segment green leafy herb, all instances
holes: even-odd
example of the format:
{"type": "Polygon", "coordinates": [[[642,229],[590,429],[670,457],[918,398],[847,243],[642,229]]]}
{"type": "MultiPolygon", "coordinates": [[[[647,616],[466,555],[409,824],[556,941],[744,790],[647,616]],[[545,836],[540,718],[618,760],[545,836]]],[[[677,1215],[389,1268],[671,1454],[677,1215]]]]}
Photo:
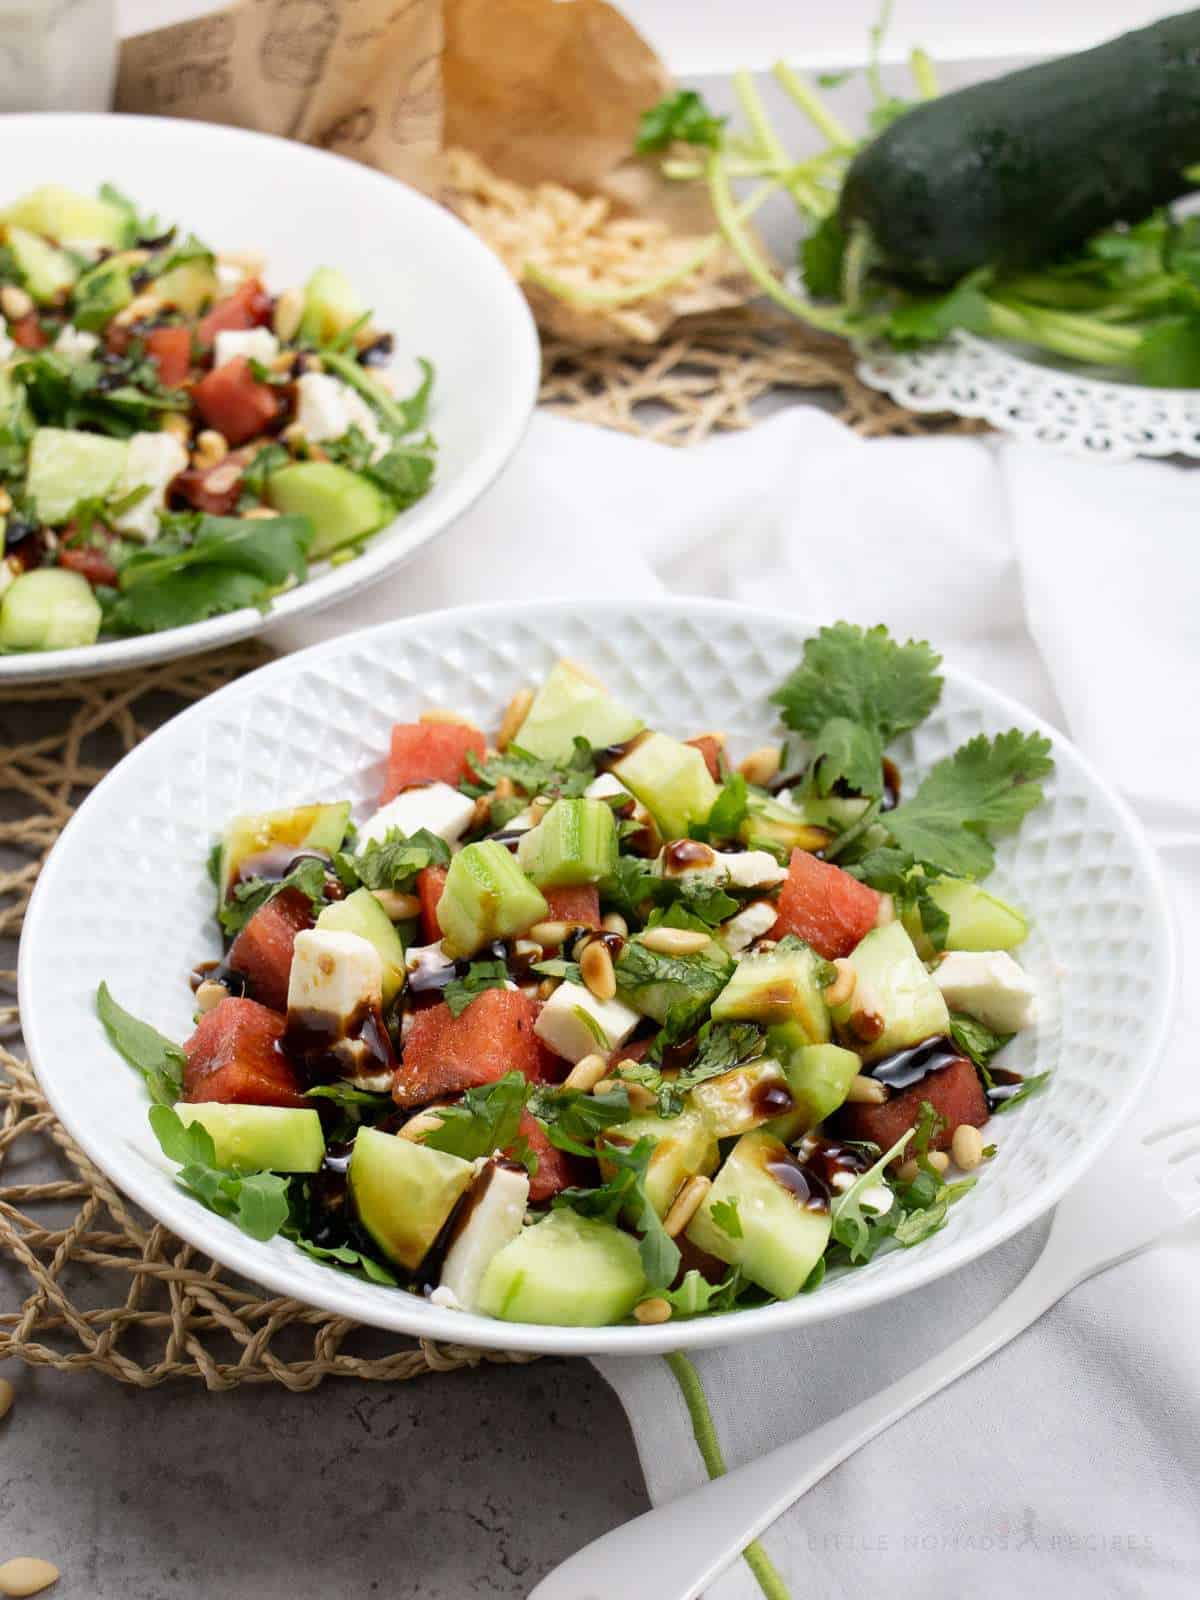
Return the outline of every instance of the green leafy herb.
{"type": "Polygon", "coordinates": [[[372,1256],[347,1244],[332,1246],[322,1246],[307,1238],[291,1225],[286,1225],[279,1231],[296,1246],[315,1259],[330,1263],[350,1272],[361,1275],[371,1282],[393,1287],[398,1286],[399,1280],[387,1266],[372,1256]]]}
{"type": "Polygon", "coordinates": [[[596,1135],[606,1129],[629,1120],[631,1113],[627,1091],[618,1087],[602,1097],[579,1091],[534,1084],[529,1095],[528,1110],[545,1128],[550,1140],[556,1147],[578,1155],[593,1156],[596,1135]]]}
{"type": "Polygon", "coordinates": [[[660,1033],[649,1057],[631,1067],[618,1067],[616,1075],[629,1081],[636,1081],[657,1095],[659,1116],[675,1117],[683,1111],[686,1094],[699,1084],[724,1074],[761,1056],[765,1048],[765,1031],[752,1022],[708,1021],[696,1034],[697,1052],[688,1065],[669,1075],[664,1075],[656,1064],[662,1049],[670,1040],[660,1033]]]}
{"type": "Polygon", "coordinates": [[[693,90],[681,90],[666,98],[640,115],[634,147],[637,154],[647,154],[663,150],[676,141],[715,149],[721,146],[726,118],[714,115],[699,93],[693,90]]]}
{"type": "Polygon", "coordinates": [[[421,382],[412,395],[401,399],[391,396],[374,377],[351,356],[325,348],[322,353],[323,365],[357,391],[372,407],[385,429],[399,440],[425,424],[434,380],[434,369],[431,363],[423,359],[418,362],[423,374],[421,382]]]}
{"type": "MultiPolygon", "coordinates": [[[[663,1015],[663,1033],[668,1042],[676,1042],[694,1032],[704,1020],[712,1002],[723,987],[732,963],[716,964],[703,951],[695,955],[674,956],[650,949],[638,939],[632,939],[624,945],[615,964],[618,994],[643,1007],[650,1004],[656,1016],[663,1015]]],[[[709,950],[720,949],[710,944],[709,950]]]]}
{"type": "Polygon", "coordinates": [[[436,1108],[443,1125],[424,1135],[422,1142],[430,1147],[469,1161],[492,1155],[496,1150],[511,1151],[516,1146],[520,1121],[529,1089],[529,1083],[520,1072],[512,1071],[495,1081],[476,1088],[467,1089],[460,1103],[436,1108]]]}
{"type": "Polygon", "coordinates": [[[892,895],[898,915],[914,910],[918,913],[922,928],[936,951],[944,948],[950,925],[948,915],[934,899],[930,891],[931,883],[940,875],[936,867],[916,861],[910,853],[890,846],[870,850],[857,862],[848,864],[847,869],[851,874],[880,891],[892,895]]]}
{"type": "Polygon", "coordinates": [[[572,983],[583,984],[580,964],[557,956],[532,965],[530,970],[542,977],[559,978],[572,983]]]}
{"type": "Polygon", "coordinates": [[[903,1153],[914,1136],[911,1128],[845,1191],[834,1199],[831,1209],[831,1239],[846,1249],[850,1263],[855,1264],[868,1260],[895,1227],[891,1210],[881,1213],[865,1204],[865,1197],[873,1188],[886,1183],[885,1174],[887,1167],[903,1153]]]}
{"type": "Polygon", "coordinates": [[[1014,1035],[997,1033],[987,1028],[976,1019],[965,1014],[952,1012],[950,1016],[950,1031],[953,1041],[974,1064],[985,1073],[993,1057],[1011,1040],[1014,1035]]]}
{"type": "Polygon", "coordinates": [[[1026,1077],[1013,1093],[1007,1094],[992,1106],[992,1114],[1006,1113],[1030,1098],[1040,1093],[1047,1087],[1052,1076],[1051,1072],[1048,1071],[1026,1077]]]}
{"type": "Polygon", "coordinates": [[[670,1303],[675,1320],[734,1310],[738,1296],[745,1282],[739,1269],[735,1268],[718,1284],[710,1284],[696,1268],[687,1270],[677,1288],[660,1290],[661,1295],[670,1303]]]}
{"type": "Polygon", "coordinates": [[[705,822],[701,824],[693,824],[689,830],[691,837],[707,840],[737,839],[740,829],[748,814],[748,785],[744,775],[735,772],[723,784],[705,822]]]}
{"type": "Polygon", "coordinates": [[[163,235],[172,231],[163,219],[152,213],[140,213],[134,202],[113,184],[106,182],[100,186],[98,193],[100,198],[123,214],[126,221],[126,237],[124,241],[125,248],[132,248],[144,240],[160,240],[163,235]]]}
{"type": "Polygon", "coordinates": [[[186,394],[162,387],[155,364],[145,360],[139,344],[134,340],[126,356],[78,360],[49,348],[23,355],[11,370],[23,389],[32,414],[39,424],[96,431],[125,439],[137,431],[158,430],[163,413],[187,410],[191,402],[186,394]]]}
{"type": "Polygon", "coordinates": [[[472,961],[465,976],[452,978],[443,991],[443,998],[454,1018],[458,1018],[479,995],[490,989],[505,989],[508,982],[507,964],[502,960],[472,961]]]}
{"type": "Polygon", "coordinates": [[[199,1121],[185,1125],[173,1108],[163,1103],[150,1107],[149,1120],[165,1156],[181,1165],[176,1179],[215,1213],[235,1222],[243,1231],[259,1241],[275,1237],[289,1217],[288,1178],[266,1171],[240,1173],[216,1166],[213,1139],[199,1121]]]}
{"type": "Polygon", "coordinates": [[[595,765],[591,749],[586,740],[575,738],[573,756],[564,764],[557,764],[535,756],[511,743],[506,751],[482,762],[471,751],[467,759],[476,778],[459,785],[464,794],[477,798],[491,791],[501,779],[509,779],[517,789],[530,798],[541,795],[569,798],[580,798],[595,778],[595,765]]]}
{"type": "Polygon", "coordinates": [[[268,479],[271,473],[289,464],[292,458],[285,446],[273,442],[261,447],[243,472],[241,480],[241,496],[246,508],[263,503],[266,497],[268,479]]]}
{"type": "Polygon", "coordinates": [[[816,299],[835,299],[840,295],[846,244],[846,238],[835,213],[830,213],[803,240],[800,246],[800,267],[808,293],[816,299]]]}
{"type": "Polygon", "coordinates": [[[736,1240],[744,1237],[736,1197],[725,1201],[718,1201],[711,1206],[709,1214],[714,1224],[729,1237],[736,1240]]]}
{"type": "Polygon", "coordinates": [[[295,890],[306,896],[315,909],[326,902],[325,888],[326,864],[316,857],[305,857],[279,881],[255,877],[236,883],[226,901],[218,910],[218,919],[225,934],[230,937],[236,935],[258,910],[286,890],[295,890]]]}
{"type": "Polygon", "coordinates": [[[156,278],[185,265],[200,264],[210,267],[215,265],[215,256],[212,250],[194,235],[189,233],[181,240],[177,240],[155,257],[149,269],[156,278]]]}
{"type": "Polygon", "coordinates": [[[375,891],[384,890],[410,893],[419,873],[429,867],[446,867],[450,859],[450,848],[441,837],[424,828],[408,836],[394,827],[380,840],[370,840],[356,856],[340,851],[334,857],[335,868],[347,888],[363,886],[375,891]]]}
{"type": "Polygon", "coordinates": [[[568,1207],[584,1215],[596,1217],[615,1223],[624,1212],[639,1235],[642,1264],[650,1288],[664,1288],[672,1283],[678,1271],[680,1260],[679,1248],[666,1232],[662,1222],[646,1193],[646,1175],[656,1142],[644,1136],[628,1149],[612,1143],[605,1147],[605,1161],[615,1169],[613,1178],[606,1184],[592,1189],[567,1189],[554,1197],[553,1207],[568,1207]]]}
{"type": "Polygon", "coordinates": [[[350,1142],[361,1125],[376,1125],[395,1112],[395,1104],[390,1095],[369,1092],[343,1080],[313,1087],[305,1091],[305,1098],[326,1101],[336,1109],[337,1116],[324,1128],[327,1142],[350,1142]]]}
{"type": "Polygon", "coordinates": [[[323,446],[329,458],[367,478],[392,499],[398,509],[405,509],[425,493],[432,482],[435,466],[432,441],[427,439],[423,444],[395,444],[381,457],[374,459],[375,446],[357,425],[352,425],[344,437],[323,446]]]}
{"type": "Polygon", "coordinates": [[[959,328],[979,334],[988,334],[993,326],[989,302],[979,285],[980,275],[976,274],[961,281],[944,294],[907,298],[893,308],[885,319],[884,330],[888,339],[900,349],[940,340],[954,329],[959,328]]]}
{"type": "Polygon", "coordinates": [[[106,983],[101,982],[97,991],[96,1009],[110,1042],[126,1060],[141,1073],[153,1101],[158,1105],[171,1106],[182,1097],[183,1073],[188,1061],[182,1048],[150,1026],[131,1015],[114,1000],[106,983]]]}
{"type": "Polygon", "coordinates": [[[606,905],[622,914],[633,923],[642,922],[645,902],[660,909],[677,906],[709,931],[736,913],[740,904],[715,881],[696,874],[675,878],[662,877],[653,871],[651,864],[639,857],[619,856],[613,875],[601,884],[601,895],[606,905]]]}

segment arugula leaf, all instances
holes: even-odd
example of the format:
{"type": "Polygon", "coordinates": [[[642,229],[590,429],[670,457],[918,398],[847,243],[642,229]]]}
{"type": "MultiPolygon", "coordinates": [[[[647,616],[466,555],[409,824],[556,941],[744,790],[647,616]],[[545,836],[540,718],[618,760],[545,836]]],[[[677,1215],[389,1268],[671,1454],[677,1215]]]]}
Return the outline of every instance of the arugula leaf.
{"type": "Polygon", "coordinates": [[[176,1179],[215,1213],[235,1222],[245,1233],[258,1240],[268,1240],[278,1234],[289,1216],[288,1192],[289,1178],[266,1171],[239,1173],[216,1166],[215,1148],[208,1132],[198,1121],[185,1125],[171,1106],[156,1104],[149,1109],[149,1122],[166,1157],[182,1165],[176,1179]]]}
{"type": "Polygon", "coordinates": [[[424,1135],[422,1142],[429,1147],[470,1160],[491,1156],[497,1150],[511,1150],[517,1141],[519,1125],[529,1089],[529,1083],[520,1072],[512,1071],[495,1081],[466,1091],[460,1103],[436,1107],[436,1115],[442,1119],[442,1126],[424,1135]]]}
{"type": "Polygon", "coordinates": [[[159,380],[156,366],[144,359],[140,344],[134,340],[125,356],[109,354],[79,361],[49,348],[23,355],[11,369],[22,388],[37,423],[74,429],[83,428],[123,438],[142,430],[157,430],[164,412],[187,411],[191,399],[181,391],[165,389],[159,380]]]}
{"type": "Polygon", "coordinates": [[[673,1318],[677,1320],[735,1309],[738,1294],[744,1283],[740,1270],[736,1267],[718,1284],[710,1284],[696,1268],[688,1269],[677,1288],[658,1291],[672,1306],[673,1318]]]}
{"type": "Polygon", "coordinates": [[[1047,1087],[1052,1076],[1050,1070],[1042,1073],[1029,1076],[1010,1094],[1006,1093],[991,1106],[992,1115],[1008,1112],[1018,1105],[1041,1092],[1047,1087]]]}
{"type": "Polygon", "coordinates": [[[443,989],[443,998],[453,1017],[457,1019],[478,996],[489,989],[505,989],[508,982],[507,964],[502,960],[472,961],[465,976],[452,978],[443,989]]]}
{"type": "Polygon", "coordinates": [[[171,1106],[182,1097],[183,1073],[188,1060],[182,1048],[150,1026],[131,1015],[114,1000],[105,981],[97,989],[96,1010],[111,1044],[143,1076],[152,1100],[158,1105],[171,1106]]]}
{"type": "Polygon", "coordinates": [[[370,1281],[383,1285],[395,1287],[399,1286],[399,1281],[389,1268],[373,1257],[347,1244],[332,1246],[322,1246],[307,1238],[289,1223],[280,1230],[283,1236],[314,1259],[329,1262],[348,1271],[360,1273],[370,1281]]]}
{"type": "Polygon", "coordinates": [[[528,1099],[528,1110],[543,1125],[552,1144],[568,1152],[590,1157],[595,1155],[594,1143],[597,1133],[629,1120],[631,1113],[627,1090],[617,1088],[602,1096],[534,1083],[528,1099]]]}
{"type": "Polygon", "coordinates": [[[254,877],[235,884],[228,899],[218,910],[218,919],[225,934],[230,937],[236,935],[259,909],[285,890],[297,890],[308,898],[315,909],[326,903],[325,885],[326,863],[316,857],[306,857],[280,880],[271,880],[254,877]]]}
{"type": "Polygon", "coordinates": [[[626,1211],[640,1237],[640,1249],[643,1268],[650,1288],[664,1288],[674,1281],[680,1262],[680,1250],[668,1233],[646,1193],[645,1183],[647,1171],[656,1146],[654,1140],[644,1136],[628,1149],[612,1143],[605,1148],[605,1161],[617,1170],[609,1183],[590,1189],[569,1188],[555,1196],[552,1203],[555,1208],[568,1207],[582,1214],[615,1222],[626,1211]]]}
{"type": "Polygon", "coordinates": [[[976,1066],[985,1072],[994,1057],[1015,1035],[996,1033],[986,1027],[976,1019],[963,1013],[951,1012],[950,1017],[950,1031],[953,1041],[976,1066]]]}
{"type": "Polygon", "coordinates": [[[770,698],[781,707],[784,724],[810,741],[818,791],[827,795],[840,780],[859,793],[875,796],[882,792],[882,755],[887,742],[921,722],[938,702],[943,682],[937,672],[941,658],[924,642],[895,643],[883,624],[868,630],[840,621],[806,642],[801,664],[770,698]]]}
{"type": "Polygon", "coordinates": [[[397,828],[393,828],[380,840],[370,840],[356,856],[340,851],[334,857],[335,867],[347,888],[362,886],[375,890],[411,892],[418,874],[427,867],[446,867],[450,860],[450,848],[442,838],[424,828],[408,836],[397,828]]]}
{"type": "Polygon", "coordinates": [[[729,1200],[715,1202],[710,1209],[711,1221],[729,1237],[736,1240],[744,1237],[736,1197],[729,1200]]]}
{"type": "Polygon", "coordinates": [[[880,1214],[869,1208],[864,1209],[864,1197],[874,1187],[887,1183],[885,1173],[888,1166],[903,1153],[914,1136],[911,1128],[846,1190],[834,1199],[831,1209],[832,1224],[831,1239],[846,1248],[851,1264],[867,1261],[896,1225],[891,1210],[880,1214]]]}
{"type": "Polygon", "coordinates": [[[491,791],[501,779],[506,778],[519,790],[530,798],[541,795],[569,798],[580,798],[595,778],[595,765],[591,749],[586,740],[575,738],[573,755],[563,765],[536,756],[511,743],[505,751],[481,762],[472,751],[468,755],[468,761],[476,779],[458,785],[464,794],[476,798],[491,791]]]}
{"type": "Polygon", "coordinates": [[[716,149],[721,147],[726,118],[716,116],[707,105],[700,94],[693,90],[680,90],[641,113],[634,143],[635,153],[644,155],[665,149],[675,141],[716,149]]]}
{"type": "Polygon", "coordinates": [[[988,829],[1014,826],[1044,798],[1040,781],[1053,771],[1049,740],[1038,734],[1027,734],[1015,729],[991,739],[981,733],[932,768],[913,797],[886,814],[883,820],[896,844],[915,858],[950,874],[983,878],[994,865],[994,852],[987,836],[988,829]]]}

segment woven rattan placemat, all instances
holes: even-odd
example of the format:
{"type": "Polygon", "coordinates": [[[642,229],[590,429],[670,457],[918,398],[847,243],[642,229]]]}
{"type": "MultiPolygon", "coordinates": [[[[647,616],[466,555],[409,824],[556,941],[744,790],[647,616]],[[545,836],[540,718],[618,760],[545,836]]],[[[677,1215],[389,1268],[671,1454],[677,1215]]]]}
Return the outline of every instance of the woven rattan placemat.
{"type": "MultiPolygon", "coordinates": [[[[93,1369],[144,1388],[174,1377],[200,1378],[212,1389],[273,1380],[300,1391],[331,1375],[395,1381],[481,1362],[537,1359],[386,1336],[240,1281],[129,1206],[58,1125],[21,1058],[13,971],[0,973],[0,1047],[0,1355],[68,1371],[93,1369]]],[[[977,429],[977,424],[912,415],[857,381],[847,348],[751,311],[699,320],[660,345],[586,351],[554,343],[546,347],[542,403],[561,413],[675,445],[692,444],[714,431],[748,427],[769,400],[788,390],[809,391],[861,434],[876,435],[977,429]]],[[[124,753],[167,717],[270,657],[265,646],[251,644],[134,673],[4,691],[0,712],[0,939],[12,953],[39,865],[75,806],[124,753]]]]}

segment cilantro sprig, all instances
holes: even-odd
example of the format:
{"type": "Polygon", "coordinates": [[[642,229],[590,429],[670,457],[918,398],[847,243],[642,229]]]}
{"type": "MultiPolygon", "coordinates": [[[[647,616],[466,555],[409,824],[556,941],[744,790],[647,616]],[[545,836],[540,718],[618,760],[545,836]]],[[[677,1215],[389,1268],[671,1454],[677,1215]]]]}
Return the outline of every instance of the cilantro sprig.
{"type": "Polygon", "coordinates": [[[228,898],[219,908],[217,915],[223,931],[229,937],[236,935],[259,909],[287,890],[295,890],[306,896],[315,910],[326,902],[325,883],[327,867],[324,861],[314,856],[306,856],[280,880],[253,877],[234,885],[228,898]]]}
{"type": "Polygon", "coordinates": [[[634,148],[637,154],[647,154],[663,150],[673,143],[678,142],[716,149],[721,146],[726,118],[714,114],[696,90],[681,90],[662,100],[641,114],[636,132],[634,148]]]}
{"type": "Polygon", "coordinates": [[[614,1222],[624,1214],[638,1234],[643,1270],[650,1288],[665,1288],[674,1281],[681,1260],[679,1248],[668,1234],[646,1191],[646,1176],[656,1145],[650,1137],[642,1137],[629,1149],[611,1143],[605,1147],[605,1162],[614,1169],[614,1176],[606,1183],[594,1188],[569,1188],[556,1195],[553,1202],[555,1208],[568,1207],[583,1215],[614,1222]]]}
{"type": "Polygon", "coordinates": [[[151,1106],[148,1119],[165,1156],[181,1165],[176,1180],[217,1214],[235,1222],[245,1233],[262,1242],[276,1236],[288,1218],[288,1177],[263,1170],[245,1173],[217,1166],[212,1137],[199,1121],[185,1125],[174,1109],[164,1103],[151,1106]]]}
{"type": "Polygon", "coordinates": [[[345,887],[351,889],[363,886],[373,891],[384,890],[411,892],[419,873],[426,868],[448,866],[450,858],[450,848],[441,837],[423,828],[408,836],[394,827],[380,840],[369,840],[356,855],[342,851],[334,855],[334,866],[345,887]]]}
{"type": "Polygon", "coordinates": [[[516,745],[511,745],[503,752],[481,762],[471,751],[467,758],[475,778],[460,784],[461,791],[474,799],[492,791],[501,779],[508,779],[521,793],[530,798],[540,795],[568,798],[580,798],[595,778],[595,764],[590,745],[584,739],[576,737],[572,756],[566,762],[558,763],[538,757],[516,745]]]}
{"type": "Polygon", "coordinates": [[[467,1090],[459,1103],[436,1108],[442,1125],[424,1135],[422,1142],[429,1147],[470,1160],[489,1156],[499,1149],[508,1153],[513,1159],[520,1160],[533,1172],[538,1164],[518,1132],[530,1085],[520,1072],[512,1071],[491,1083],[467,1090]]]}
{"type": "Polygon", "coordinates": [[[465,976],[452,978],[443,989],[443,999],[456,1020],[478,996],[490,989],[506,989],[508,981],[508,972],[505,960],[472,961],[465,976]]]}

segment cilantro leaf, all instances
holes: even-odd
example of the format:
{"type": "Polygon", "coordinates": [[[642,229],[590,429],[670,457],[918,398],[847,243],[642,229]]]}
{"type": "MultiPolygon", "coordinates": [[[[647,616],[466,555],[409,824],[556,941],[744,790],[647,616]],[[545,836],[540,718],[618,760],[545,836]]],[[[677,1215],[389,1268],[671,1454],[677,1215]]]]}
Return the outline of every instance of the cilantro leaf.
{"type": "Polygon", "coordinates": [[[729,1237],[736,1240],[744,1237],[736,1197],[729,1200],[716,1202],[710,1208],[710,1217],[714,1224],[729,1237]]]}
{"type": "Polygon", "coordinates": [[[290,1180],[282,1175],[264,1171],[241,1173],[216,1166],[213,1139],[199,1121],[185,1125],[173,1108],[162,1103],[150,1107],[149,1120],[165,1156],[181,1165],[176,1179],[214,1212],[230,1220],[255,1239],[266,1240],[278,1234],[289,1216],[288,1191],[290,1180]]]}
{"type": "Polygon", "coordinates": [[[726,118],[716,116],[707,105],[700,94],[693,90],[680,90],[641,113],[634,142],[635,153],[642,155],[661,151],[676,141],[716,149],[721,147],[726,118]]]}
{"type": "Polygon", "coordinates": [[[347,1271],[359,1273],[370,1281],[392,1287],[399,1286],[399,1281],[387,1266],[373,1257],[347,1244],[332,1246],[322,1246],[307,1238],[296,1228],[289,1224],[280,1230],[285,1238],[315,1259],[331,1263],[347,1271]]]}
{"type": "Polygon", "coordinates": [[[618,995],[646,1015],[660,1022],[669,1041],[674,1042],[687,1036],[699,1027],[732,970],[732,960],[720,946],[712,944],[696,955],[674,956],[650,949],[638,939],[631,939],[623,946],[615,964],[618,995]]]}
{"type": "Polygon", "coordinates": [[[267,484],[270,474],[279,468],[288,465],[292,459],[289,451],[277,442],[272,442],[259,449],[253,459],[245,469],[241,479],[241,494],[247,505],[260,504],[265,500],[267,484]]]}
{"type": "Polygon", "coordinates": [[[595,765],[591,749],[586,740],[575,738],[573,754],[566,763],[557,763],[540,758],[511,743],[503,753],[481,762],[472,751],[467,758],[476,778],[459,786],[464,793],[476,798],[492,790],[501,779],[508,778],[517,789],[530,798],[540,795],[571,798],[580,798],[595,778],[595,765]]]}
{"type": "Polygon", "coordinates": [[[912,798],[886,814],[884,821],[896,844],[915,858],[947,873],[982,878],[992,869],[995,856],[987,835],[989,829],[1015,825],[1044,798],[1040,781],[1053,771],[1049,740],[1038,734],[1027,734],[1015,729],[991,739],[980,733],[933,767],[912,798]]]}
{"type": "Polygon", "coordinates": [[[325,904],[326,862],[314,856],[306,856],[280,880],[273,880],[254,877],[235,884],[227,900],[219,909],[217,915],[223,931],[229,937],[236,935],[257,911],[282,892],[294,889],[305,895],[315,908],[325,904]]]}
{"type": "MultiPolygon", "coordinates": [[[[724,1074],[761,1056],[765,1050],[766,1034],[757,1024],[747,1022],[709,1021],[702,1026],[696,1036],[697,1052],[689,1064],[668,1076],[661,1073],[653,1058],[615,1069],[617,1078],[640,1083],[657,1095],[659,1115],[667,1118],[679,1115],[684,1110],[684,1096],[697,1085],[724,1074]]],[[[654,1056],[660,1054],[662,1045],[670,1042],[663,1031],[655,1041],[654,1056]]]]}
{"type": "Polygon", "coordinates": [[[933,296],[907,297],[890,311],[883,329],[890,342],[901,348],[939,341],[957,327],[985,336],[991,329],[991,317],[987,298],[979,286],[979,274],[972,274],[945,293],[933,296]]]}
{"type": "Polygon", "coordinates": [[[581,985],[583,981],[579,963],[559,957],[554,957],[534,964],[530,970],[540,976],[559,978],[581,985]]]}
{"type": "Polygon", "coordinates": [[[356,856],[340,851],[334,858],[336,870],[347,887],[363,886],[373,890],[394,890],[400,892],[411,892],[418,874],[428,866],[443,867],[449,864],[451,849],[441,837],[423,828],[408,836],[397,828],[393,828],[380,840],[370,840],[356,856]]]}
{"type": "Polygon", "coordinates": [[[505,989],[508,982],[507,964],[502,960],[472,961],[465,976],[452,978],[443,989],[443,998],[453,1017],[457,1019],[478,996],[489,989],[505,989]]]}
{"type": "Polygon", "coordinates": [[[1015,1035],[996,1033],[986,1027],[976,1019],[965,1014],[952,1012],[950,1016],[950,1031],[953,1041],[976,1066],[985,1072],[992,1059],[1015,1035]]]}
{"type": "Polygon", "coordinates": [[[866,1204],[866,1197],[873,1188],[886,1183],[884,1175],[887,1167],[903,1153],[913,1137],[911,1128],[846,1190],[835,1198],[831,1207],[831,1240],[846,1249],[851,1264],[868,1261],[895,1226],[894,1207],[881,1214],[866,1204]]]}
{"type": "Polygon", "coordinates": [[[423,1136],[422,1142],[429,1147],[470,1160],[489,1156],[498,1150],[508,1150],[515,1145],[529,1087],[528,1082],[520,1072],[512,1071],[495,1081],[466,1091],[460,1103],[437,1107],[436,1113],[442,1120],[442,1125],[423,1136]]]}
{"type": "Polygon", "coordinates": [[[816,229],[802,241],[799,250],[800,266],[808,294],[815,299],[840,299],[846,238],[835,213],[823,219],[816,229]]]}
{"type": "MultiPolygon", "coordinates": [[[[944,949],[951,919],[930,893],[931,882],[942,876],[936,866],[915,861],[910,853],[890,846],[869,850],[857,863],[848,864],[846,871],[882,892],[891,894],[900,916],[914,909],[919,916],[922,928],[935,950],[944,949]]],[[[886,816],[882,820],[886,827],[886,816]]]]}
{"type": "Polygon", "coordinates": [[[183,1073],[187,1060],[183,1049],[151,1026],[134,1017],[114,1000],[106,983],[101,982],[97,990],[96,1009],[111,1044],[144,1078],[152,1100],[158,1105],[171,1106],[181,1098],[183,1073]]]}
{"type": "Polygon", "coordinates": [[[913,641],[899,646],[882,624],[869,630],[841,621],[806,641],[801,664],[770,698],[781,707],[784,724],[810,740],[818,790],[827,795],[840,779],[860,794],[881,794],[883,749],[890,740],[921,722],[937,703],[941,693],[940,658],[926,643],[913,641]]]}
{"type": "Polygon", "coordinates": [[[642,1137],[629,1149],[612,1143],[605,1148],[605,1161],[615,1169],[613,1178],[606,1184],[590,1189],[567,1189],[554,1196],[554,1208],[566,1206],[580,1213],[615,1223],[626,1212],[640,1236],[640,1249],[643,1268],[650,1288],[662,1288],[673,1282],[680,1264],[680,1249],[667,1233],[646,1192],[646,1176],[656,1145],[650,1137],[642,1137]]]}
{"type": "Polygon", "coordinates": [[[134,341],[126,354],[78,360],[49,348],[23,354],[10,370],[22,388],[32,414],[38,423],[68,428],[84,428],[124,439],[140,430],[157,430],[163,413],[186,410],[191,402],[183,392],[164,388],[158,377],[157,368],[143,357],[140,344],[134,341]]]}
{"type": "Polygon", "coordinates": [[[645,902],[659,908],[678,906],[708,929],[715,927],[736,913],[740,904],[714,880],[699,874],[689,874],[679,878],[665,878],[654,872],[650,863],[639,857],[620,856],[612,875],[600,885],[601,898],[609,909],[616,910],[633,922],[642,922],[645,902]]]}
{"type": "Polygon", "coordinates": [[[701,824],[694,824],[688,829],[691,837],[704,840],[721,839],[737,839],[740,829],[748,814],[748,786],[746,778],[740,773],[733,773],[723,784],[705,822],[701,824]]]}
{"type": "Polygon", "coordinates": [[[366,478],[389,497],[398,509],[405,509],[423,495],[431,484],[435,467],[432,441],[393,444],[382,457],[375,459],[375,446],[357,425],[352,425],[343,439],[331,441],[323,446],[329,458],[366,478]]]}
{"type": "Polygon", "coordinates": [[[552,1144],[571,1153],[593,1157],[595,1136],[606,1129],[629,1120],[631,1113],[627,1091],[617,1088],[602,1096],[534,1083],[528,1101],[528,1110],[543,1125],[552,1144]]]}

